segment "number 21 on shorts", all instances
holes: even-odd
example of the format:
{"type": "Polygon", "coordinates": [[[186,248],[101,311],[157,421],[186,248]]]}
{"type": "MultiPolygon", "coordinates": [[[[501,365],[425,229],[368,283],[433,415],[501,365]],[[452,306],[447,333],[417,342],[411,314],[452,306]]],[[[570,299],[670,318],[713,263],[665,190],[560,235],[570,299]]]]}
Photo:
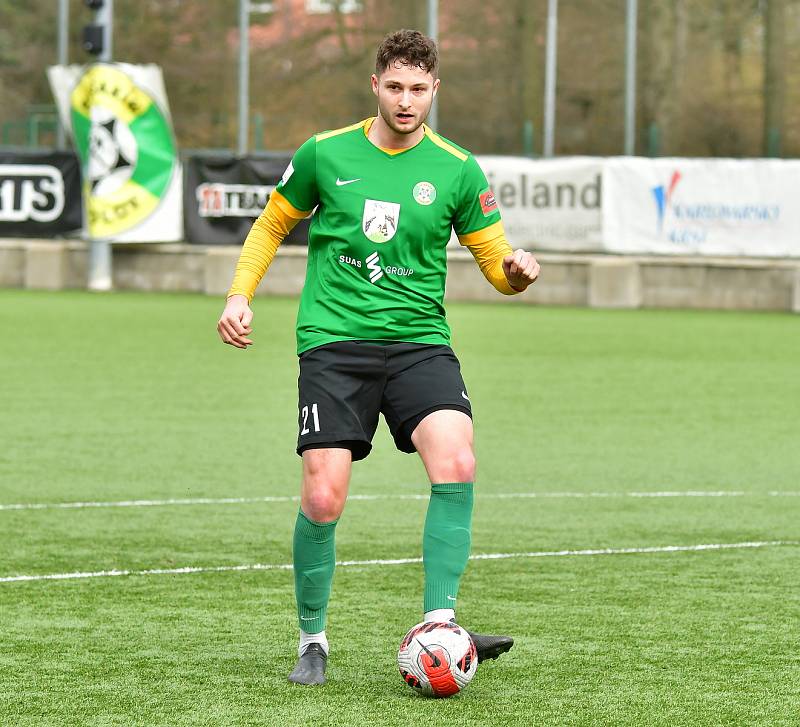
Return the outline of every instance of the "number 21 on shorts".
{"type": "MultiPolygon", "coordinates": [[[[301,416],[302,414],[302,426],[300,434],[302,436],[309,433],[312,431],[308,428],[309,410],[309,406],[302,406],[301,416]]],[[[318,403],[313,403],[310,408],[310,412],[312,416],[314,428],[314,432],[319,432],[320,428],[318,412],[318,403]]]]}

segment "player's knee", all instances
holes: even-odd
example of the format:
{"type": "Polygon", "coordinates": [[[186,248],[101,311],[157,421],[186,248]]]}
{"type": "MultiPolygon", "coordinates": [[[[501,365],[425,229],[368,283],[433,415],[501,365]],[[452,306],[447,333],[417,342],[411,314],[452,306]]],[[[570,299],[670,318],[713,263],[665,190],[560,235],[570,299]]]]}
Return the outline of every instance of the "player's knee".
{"type": "Polygon", "coordinates": [[[350,461],[339,454],[321,449],[305,451],[303,457],[303,481],[301,507],[308,518],[317,522],[329,522],[335,520],[340,516],[345,504],[349,475],[350,461]]]}
{"type": "Polygon", "coordinates": [[[436,468],[435,476],[438,481],[457,482],[473,482],[475,477],[476,463],[475,457],[470,447],[464,446],[453,450],[447,457],[444,457],[436,468]]]}
{"type": "Polygon", "coordinates": [[[317,487],[303,496],[301,505],[304,513],[309,519],[319,523],[324,523],[331,522],[339,518],[344,508],[344,499],[340,497],[333,488],[317,487]]]}
{"type": "Polygon", "coordinates": [[[458,451],[454,458],[453,464],[455,477],[454,481],[459,482],[473,482],[475,477],[476,463],[475,457],[470,447],[464,447],[458,451]]]}

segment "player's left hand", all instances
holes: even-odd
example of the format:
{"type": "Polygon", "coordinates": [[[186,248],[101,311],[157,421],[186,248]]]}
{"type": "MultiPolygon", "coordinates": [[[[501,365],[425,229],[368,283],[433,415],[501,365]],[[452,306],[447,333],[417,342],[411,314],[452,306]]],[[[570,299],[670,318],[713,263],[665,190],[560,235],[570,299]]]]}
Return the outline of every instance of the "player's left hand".
{"type": "Polygon", "coordinates": [[[505,256],[503,260],[503,271],[511,287],[520,292],[524,290],[538,278],[540,271],[540,265],[532,254],[521,249],[517,249],[511,254],[505,256]]]}

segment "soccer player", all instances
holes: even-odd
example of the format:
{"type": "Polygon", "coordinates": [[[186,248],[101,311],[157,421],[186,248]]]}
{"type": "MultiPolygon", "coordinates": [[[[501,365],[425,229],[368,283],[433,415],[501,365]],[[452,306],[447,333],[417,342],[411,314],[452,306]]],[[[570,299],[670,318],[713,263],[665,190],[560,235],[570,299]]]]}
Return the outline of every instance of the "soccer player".
{"type": "MultiPolygon", "coordinates": [[[[423,535],[425,621],[454,620],[460,579],[469,560],[475,464],[470,400],[452,349],[443,304],[446,270],[446,247],[453,228],[462,244],[472,252],[483,274],[500,293],[512,296],[536,281],[540,266],[529,252],[509,248],[495,199],[475,158],[424,124],[439,86],[437,49],[433,41],[417,31],[403,30],[388,35],[379,46],[372,86],[378,102],[378,116],[309,138],[298,150],[245,241],[217,330],[224,343],[243,349],[252,344],[252,296],[282,240],[299,221],[311,215],[306,279],[297,317],[297,349],[299,357],[299,430],[297,451],[303,462],[300,506],[293,539],[294,579],[300,630],[298,662],[288,679],[299,684],[324,684],[329,645],[324,628],[335,563],[334,531],[346,501],[352,463],[368,456],[380,412],[384,415],[398,450],[419,453],[432,485],[423,535]]],[[[472,634],[480,660],[496,658],[514,645],[510,637],[472,634]]]]}

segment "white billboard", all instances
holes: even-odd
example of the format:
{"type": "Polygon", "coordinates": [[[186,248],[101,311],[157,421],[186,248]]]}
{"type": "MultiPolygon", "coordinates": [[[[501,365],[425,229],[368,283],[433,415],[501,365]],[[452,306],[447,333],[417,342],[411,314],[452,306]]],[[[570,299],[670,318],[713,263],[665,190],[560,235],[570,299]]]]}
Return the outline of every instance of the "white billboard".
{"type": "Polygon", "coordinates": [[[568,251],[589,252],[602,250],[602,236],[601,213],[603,192],[602,187],[602,172],[603,158],[575,157],[541,160],[535,160],[523,157],[489,156],[475,156],[485,173],[499,205],[507,237],[512,245],[543,251],[568,251]]]}
{"type": "Polygon", "coordinates": [[[603,161],[603,231],[604,249],[609,252],[628,254],[696,254],[701,255],[791,257],[800,256],[800,160],[751,159],[747,160],[662,158],[655,159],[620,157],[603,161]]]}

